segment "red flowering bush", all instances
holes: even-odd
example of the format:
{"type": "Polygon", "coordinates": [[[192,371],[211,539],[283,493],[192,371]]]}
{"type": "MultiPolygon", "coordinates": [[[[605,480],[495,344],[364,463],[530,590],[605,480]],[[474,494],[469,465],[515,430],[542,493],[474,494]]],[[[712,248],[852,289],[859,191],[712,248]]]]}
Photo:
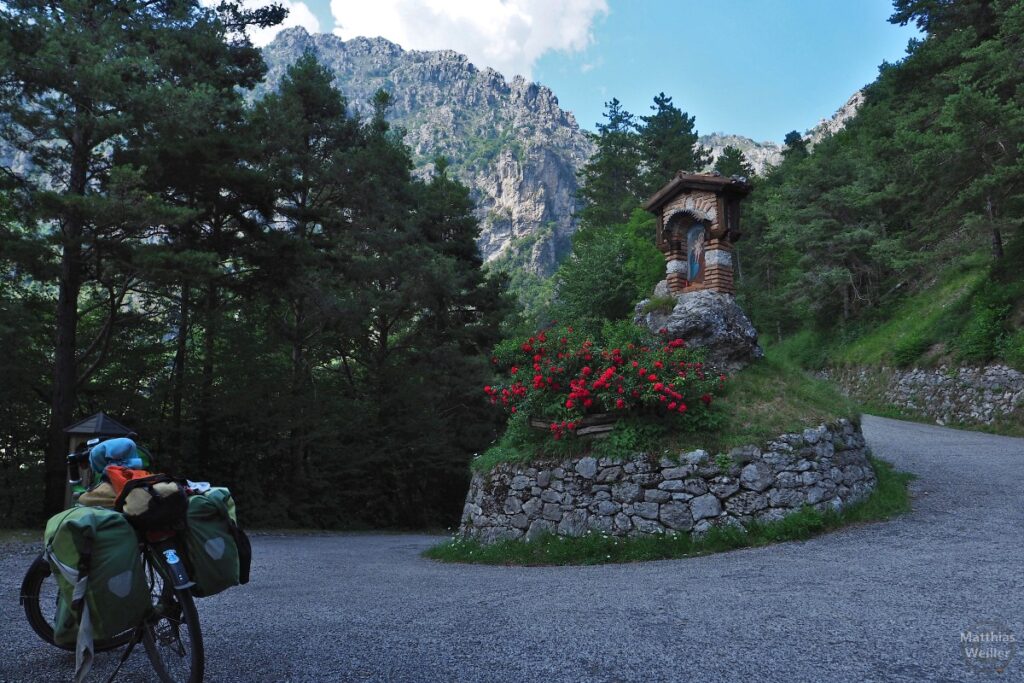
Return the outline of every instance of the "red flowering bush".
{"type": "Polygon", "coordinates": [[[724,376],[707,377],[699,355],[687,348],[683,339],[669,339],[663,329],[661,337],[644,336],[637,328],[629,335],[603,347],[584,336],[576,334],[572,327],[540,331],[522,342],[500,344],[492,360],[505,381],[484,387],[484,392],[491,403],[502,407],[512,415],[525,415],[544,420],[556,440],[574,432],[587,416],[605,413],[617,416],[657,415],[669,420],[698,423],[700,414],[708,412],[716,391],[725,380],[724,376]]]}

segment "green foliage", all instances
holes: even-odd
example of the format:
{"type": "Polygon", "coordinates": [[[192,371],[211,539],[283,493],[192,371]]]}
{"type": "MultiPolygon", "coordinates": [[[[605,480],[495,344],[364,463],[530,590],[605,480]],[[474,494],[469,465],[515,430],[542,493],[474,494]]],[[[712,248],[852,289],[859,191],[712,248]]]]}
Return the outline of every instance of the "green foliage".
{"type": "Polygon", "coordinates": [[[1024,109],[1017,94],[1024,85],[1018,36],[1024,28],[1024,6],[1017,2],[969,3],[919,2],[897,2],[893,20],[929,27],[927,38],[912,42],[904,61],[882,65],[878,79],[865,89],[865,104],[843,130],[819,142],[809,154],[796,131],[787,136],[784,162],[757,185],[744,210],[743,228],[751,246],[743,249],[740,292],[760,328],[780,337],[809,329],[821,339],[831,362],[876,363],[983,362],[1000,358],[1021,322],[1012,312],[1013,300],[1001,297],[1024,281],[1019,259],[1024,196],[1024,109]]]}
{"type": "Polygon", "coordinates": [[[733,146],[726,146],[716,161],[714,166],[714,170],[727,177],[739,176],[749,178],[754,177],[754,169],[746,160],[741,150],[733,146]]]}
{"type": "Polygon", "coordinates": [[[551,307],[552,318],[577,321],[579,326],[596,329],[605,321],[620,320],[630,315],[636,302],[648,294],[664,274],[664,258],[654,246],[654,218],[642,209],[634,209],[628,222],[601,227],[583,227],[573,236],[573,250],[553,276],[555,299],[551,307]]]}
{"type": "Polygon", "coordinates": [[[1019,370],[1024,371],[1024,328],[1018,330],[1014,333],[1005,337],[1000,352],[1000,356],[1009,364],[1019,370]]]}
{"type": "Polygon", "coordinates": [[[670,431],[664,421],[650,418],[635,417],[619,421],[607,437],[597,440],[593,443],[592,452],[597,456],[615,459],[625,459],[638,452],[646,452],[658,448],[670,431]]]}
{"type": "Polygon", "coordinates": [[[984,295],[976,298],[974,308],[962,332],[954,341],[958,360],[970,362],[983,363],[993,358],[1003,347],[1006,337],[1004,323],[1011,309],[1010,304],[1000,301],[1001,297],[984,295]]]}
{"type": "Polygon", "coordinates": [[[727,473],[733,465],[734,463],[731,457],[727,454],[720,453],[715,456],[715,464],[721,473],[727,473]]]}
{"type": "Polygon", "coordinates": [[[612,225],[625,221],[639,203],[638,198],[642,192],[640,174],[641,155],[637,127],[634,116],[622,108],[620,102],[614,98],[606,103],[605,122],[596,124],[598,133],[587,133],[596,147],[595,152],[579,172],[580,185],[579,196],[585,203],[579,215],[584,226],[593,227],[612,225]]]}
{"type": "Polygon", "coordinates": [[[878,480],[877,487],[867,499],[838,512],[830,509],[823,512],[807,506],[776,522],[751,524],[745,531],[736,527],[714,527],[698,539],[684,533],[624,538],[593,532],[574,538],[546,535],[531,541],[504,541],[489,545],[457,537],[428,549],[423,556],[439,561],[507,565],[583,565],[675,559],[790,541],[803,540],[847,525],[886,520],[909,511],[911,500],[906,487],[914,475],[898,471],[884,461],[871,459],[878,480]]]}
{"type": "Polygon", "coordinates": [[[903,339],[893,347],[892,354],[893,361],[898,365],[902,367],[907,367],[912,365],[923,356],[926,351],[932,346],[932,341],[930,337],[926,336],[912,336],[903,339]]]}
{"type": "MultiPolygon", "coordinates": [[[[247,105],[242,89],[261,78],[264,68],[258,51],[236,32],[282,13],[275,7],[243,12],[228,2],[211,11],[189,3],[166,3],[137,10],[76,2],[61,9],[92,14],[57,31],[47,24],[45,53],[0,61],[0,117],[52,141],[81,123],[92,156],[84,163],[91,180],[74,196],[56,197],[33,176],[18,179],[19,194],[0,190],[0,341],[16,350],[1,359],[0,514],[19,525],[38,520],[44,436],[39,427],[53,411],[58,431],[69,420],[47,406],[54,326],[70,329],[74,419],[104,409],[135,429],[163,470],[232,487],[246,525],[430,527],[457,519],[471,455],[493,440],[498,421],[478,395],[489,374],[488,354],[512,308],[501,277],[486,277],[475,242],[479,231],[468,189],[451,179],[441,158],[431,179],[412,179],[410,153],[384,119],[390,98],[379,92],[366,121],[352,115],[328,72],[309,54],[292,65],[276,92],[247,105]],[[25,91],[66,102],[49,112],[23,101],[25,91]],[[16,87],[44,67],[54,83],[36,90],[16,87]],[[39,227],[62,217],[77,233],[39,227]],[[76,277],[68,282],[59,265],[69,258],[76,277]],[[67,76],[68,68],[83,70],[80,83],[67,76]],[[118,143],[112,158],[105,151],[111,139],[118,143]],[[41,216],[22,210],[46,207],[41,216]]],[[[71,146],[42,144],[18,136],[41,170],[56,173],[68,164],[71,146]]],[[[32,31],[32,21],[12,22],[12,13],[51,23],[52,4],[17,2],[1,6],[5,26],[32,31]]],[[[59,433],[57,466],[45,475],[63,497],[65,442],[59,433]]]]}
{"type": "Polygon", "coordinates": [[[641,118],[644,124],[639,134],[639,144],[642,151],[644,169],[641,176],[643,198],[651,195],[667,182],[679,171],[699,172],[710,162],[710,153],[698,144],[698,131],[695,128],[695,117],[687,115],[672,103],[672,98],[662,92],[654,97],[654,103],[650,108],[655,113],[641,118]]]}
{"type": "Polygon", "coordinates": [[[674,296],[669,295],[667,296],[655,296],[650,298],[641,308],[641,312],[645,314],[653,312],[670,313],[678,302],[678,299],[674,296]]]}

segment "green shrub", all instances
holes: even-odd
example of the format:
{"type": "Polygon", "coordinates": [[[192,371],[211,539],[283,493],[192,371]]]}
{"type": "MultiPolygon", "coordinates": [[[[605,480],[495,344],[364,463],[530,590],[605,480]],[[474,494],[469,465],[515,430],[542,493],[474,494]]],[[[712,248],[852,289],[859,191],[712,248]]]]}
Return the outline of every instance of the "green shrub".
{"type": "Polygon", "coordinates": [[[1005,336],[1001,344],[1000,355],[1008,364],[1017,369],[1024,371],[1024,327],[1011,334],[1005,336]]]}
{"type": "Polygon", "coordinates": [[[966,325],[954,344],[958,360],[972,362],[985,362],[998,355],[1006,336],[1005,321],[1011,309],[1010,305],[991,296],[980,295],[976,297],[974,309],[966,325]]]}
{"type": "Polygon", "coordinates": [[[899,367],[907,367],[912,365],[924,355],[932,345],[931,339],[926,336],[918,334],[903,338],[897,342],[892,351],[893,360],[899,367]]]}
{"type": "Polygon", "coordinates": [[[646,314],[654,312],[666,313],[671,313],[678,301],[677,297],[669,295],[670,296],[657,296],[653,297],[646,302],[641,309],[642,313],[646,314]]]}
{"type": "Polygon", "coordinates": [[[662,420],[638,418],[620,420],[609,435],[594,442],[593,451],[595,455],[617,459],[626,458],[638,452],[648,452],[657,449],[669,430],[662,420]]]}

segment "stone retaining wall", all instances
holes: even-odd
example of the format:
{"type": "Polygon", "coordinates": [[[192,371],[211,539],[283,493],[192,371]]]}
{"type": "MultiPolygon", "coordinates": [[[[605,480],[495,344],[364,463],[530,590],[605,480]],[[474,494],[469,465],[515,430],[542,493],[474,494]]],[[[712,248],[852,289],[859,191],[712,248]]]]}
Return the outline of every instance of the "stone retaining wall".
{"type": "Polygon", "coordinates": [[[583,457],[571,460],[538,462],[527,465],[506,463],[473,477],[463,512],[460,534],[487,543],[505,539],[533,539],[546,532],[566,536],[578,536],[592,530],[623,536],[671,532],[701,534],[716,525],[746,525],[752,520],[775,521],[807,504],[822,509],[830,507],[839,509],[867,496],[877,483],[860,428],[845,419],[798,433],[784,434],[761,447],[748,446],[731,450],[724,472],[719,466],[718,459],[701,450],[679,454],[678,460],[639,454],[622,462],[606,458],[583,457]]]}
{"type": "Polygon", "coordinates": [[[858,367],[826,370],[821,375],[838,383],[844,391],[860,399],[885,403],[932,420],[939,424],[991,424],[998,419],[1008,417],[1015,413],[1024,420],[1024,374],[1001,364],[982,367],[941,367],[925,369],[873,368],[858,367]]]}

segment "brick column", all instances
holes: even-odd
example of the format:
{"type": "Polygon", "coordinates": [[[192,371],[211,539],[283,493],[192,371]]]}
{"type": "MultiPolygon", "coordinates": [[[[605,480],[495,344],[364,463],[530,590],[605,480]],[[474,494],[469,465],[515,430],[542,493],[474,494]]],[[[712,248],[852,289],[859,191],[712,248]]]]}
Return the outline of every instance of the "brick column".
{"type": "Polygon", "coordinates": [[[704,288],[734,296],[735,292],[733,269],[733,248],[732,244],[722,239],[709,240],[706,246],[704,256],[705,261],[704,282],[704,288]]]}
{"type": "Polygon", "coordinates": [[[688,265],[687,254],[684,249],[670,249],[665,255],[667,264],[666,269],[667,274],[666,278],[669,290],[671,294],[678,294],[688,285],[688,265]]]}

